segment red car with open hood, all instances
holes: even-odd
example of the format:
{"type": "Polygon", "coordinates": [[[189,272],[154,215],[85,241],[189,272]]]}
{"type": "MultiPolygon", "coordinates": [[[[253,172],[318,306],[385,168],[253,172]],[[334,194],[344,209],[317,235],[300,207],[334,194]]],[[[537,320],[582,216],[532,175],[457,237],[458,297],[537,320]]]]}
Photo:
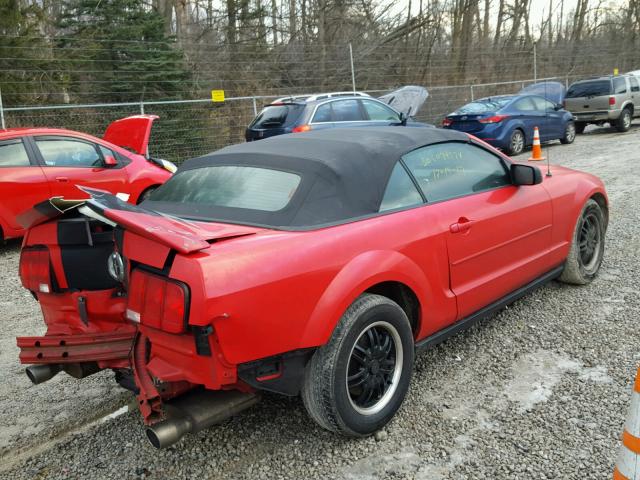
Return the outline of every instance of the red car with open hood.
{"type": "Polygon", "coordinates": [[[46,128],[21,128],[0,130],[0,190],[2,197],[0,204],[0,240],[23,236],[24,232],[16,217],[26,207],[56,196],[71,198],[87,198],[88,196],[75,187],[79,185],[105,190],[133,203],[137,202],[167,180],[176,169],[171,162],[149,158],[147,150],[152,123],[159,117],[151,115],[138,115],[115,121],[109,125],[102,139],[74,131],[46,128]]]}
{"type": "Polygon", "coordinates": [[[608,217],[608,201],[602,181],[591,175],[555,166],[545,175],[534,165],[515,162],[478,140],[460,132],[429,128],[372,127],[326,130],[288,135],[230,147],[184,163],[175,175],[140,206],[127,204],[112,195],[96,192],[86,203],[54,200],[21,216],[31,226],[25,238],[20,264],[21,282],[40,302],[47,328],[45,337],[19,337],[20,359],[35,384],[63,371],[80,378],[107,367],[116,371],[116,381],[136,394],[151,443],[160,448],[174,443],[186,433],[208,427],[256,402],[261,391],[301,396],[311,417],[325,429],[352,436],[369,435],[387,423],[402,404],[410,382],[415,352],[433,346],[553,278],[576,285],[591,282],[601,265],[608,217]]]}

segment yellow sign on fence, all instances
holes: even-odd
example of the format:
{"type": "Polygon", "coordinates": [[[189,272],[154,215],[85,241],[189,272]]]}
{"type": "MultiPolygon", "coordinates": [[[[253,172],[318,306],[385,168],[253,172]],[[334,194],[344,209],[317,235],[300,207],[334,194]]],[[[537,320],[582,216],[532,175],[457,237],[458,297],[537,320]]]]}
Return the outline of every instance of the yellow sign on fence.
{"type": "Polygon", "coordinates": [[[225,94],[224,90],[211,90],[211,96],[212,102],[224,102],[225,100],[225,94]]]}
{"type": "Polygon", "coordinates": [[[613,73],[614,75],[618,75],[619,74],[619,70],[618,68],[614,68],[613,73]]]}

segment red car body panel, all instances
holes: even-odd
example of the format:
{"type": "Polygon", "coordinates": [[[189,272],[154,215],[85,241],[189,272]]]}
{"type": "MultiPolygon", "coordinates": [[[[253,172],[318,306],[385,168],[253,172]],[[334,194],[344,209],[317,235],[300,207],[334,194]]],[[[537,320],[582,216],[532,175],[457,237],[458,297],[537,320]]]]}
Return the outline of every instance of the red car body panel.
{"type": "MultiPolygon", "coordinates": [[[[0,130],[0,142],[16,139],[29,139],[42,136],[65,137],[79,140],[107,148],[121,157],[126,164],[115,167],[74,167],[45,165],[42,161],[36,146],[29,143],[26,149],[30,156],[31,166],[12,166],[0,167],[0,188],[3,200],[0,204],[0,238],[8,239],[23,236],[24,230],[15,217],[31,206],[54,196],[62,196],[66,198],[83,199],[90,196],[78,189],[77,185],[91,187],[108,191],[115,194],[120,193],[127,195],[130,202],[136,203],[145,190],[163,183],[172,175],[168,171],[150,162],[142,155],[133,153],[119,145],[83,133],[61,129],[41,128],[19,128],[15,129],[0,130]]],[[[122,120],[128,129],[119,129],[119,135],[111,137],[127,147],[126,137],[127,133],[136,139],[135,145],[142,147],[141,139],[148,142],[150,128],[155,116],[136,116],[133,124],[122,120]]]]}
{"type": "MultiPolygon", "coordinates": [[[[48,326],[47,335],[136,329],[149,345],[143,364],[138,365],[159,382],[177,385],[201,385],[209,389],[252,389],[239,375],[239,367],[253,361],[325,345],[346,309],[365,291],[392,282],[406,286],[418,301],[418,319],[413,331],[416,342],[424,340],[561,266],[568,255],[574,228],[585,201],[595,196],[606,206],[607,198],[602,181],[591,175],[555,166],[539,185],[517,187],[512,185],[323,228],[296,231],[191,221],[102,206],[97,213],[124,228],[123,239],[116,247],[125,258],[129,275],[134,268],[146,268],[188,287],[188,329],[177,335],[127,319],[127,297],[107,301],[112,292],[37,293],[48,326]],[[79,296],[87,295],[91,303],[91,331],[74,308],[79,296]],[[198,332],[203,332],[209,355],[198,351],[198,332]]],[[[65,285],[64,262],[57,250],[58,219],[30,228],[23,247],[48,246],[52,267],[60,285],[65,285]]],[[[143,409],[147,421],[153,421],[153,412],[143,409]]],[[[500,154],[506,163],[512,161],[500,154]]]]}

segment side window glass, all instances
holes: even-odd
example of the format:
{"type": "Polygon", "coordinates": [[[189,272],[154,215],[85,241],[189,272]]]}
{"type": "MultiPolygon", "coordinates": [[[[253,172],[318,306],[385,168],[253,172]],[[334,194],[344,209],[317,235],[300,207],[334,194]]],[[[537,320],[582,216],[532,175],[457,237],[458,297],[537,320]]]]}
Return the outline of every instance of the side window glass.
{"type": "Polygon", "coordinates": [[[35,138],[36,144],[42,156],[46,166],[69,167],[97,167],[103,164],[102,158],[93,144],[66,138],[35,138]]]}
{"type": "Polygon", "coordinates": [[[331,103],[326,103],[319,106],[318,107],[314,115],[312,122],[313,123],[331,122],[332,118],[331,103]]]}
{"type": "Polygon", "coordinates": [[[636,92],[640,91],[640,85],[637,78],[634,76],[630,76],[629,78],[630,84],[630,88],[632,92],[636,92]]]}
{"type": "Polygon", "coordinates": [[[367,100],[362,100],[362,103],[367,114],[370,120],[375,121],[399,121],[399,116],[395,111],[388,107],[378,102],[367,100]]]}
{"type": "Polygon", "coordinates": [[[29,158],[24,145],[21,139],[15,139],[0,142],[0,167],[15,167],[30,166],[29,158]]]}
{"type": "Polygon", "coordinates": [[[357,100],[341,100],[339,101],[335,101],[331,103],[333,112],[333,121],[339,122],[350,121],[361,121],[365,119],[362,116],[359,104],[357,100]]]}
{"type": "Polygon", "coordinates": [[[511,184],[510,177],[501,159],[493,154],[479,147],[470,144],[451,142],[424,147],[406,154],[403,158],[407,166],[418,182],[426,197],[428,202],[438,201],[475,193],[511,184]]]}
{"type": "Polygon", "coordinates": [[[536,107],[530,97],[525,97],[515,102],[514,106],[517,110],[526,111],[535,111],[536,107]]]}
{"type": "Polygon", "coordinates": [[[381,212],[394,209],[422,204],[423,200],[415,185],[402,165],[398,162],[393,170],[388,182],[379,210],[381,212]]]}
{"type": "Polygon", "coordinates": [[[617,77],[613,79],[613,82],[614,94],[622,94],[627,92],[626,82],[624,77],[617,77]]]}

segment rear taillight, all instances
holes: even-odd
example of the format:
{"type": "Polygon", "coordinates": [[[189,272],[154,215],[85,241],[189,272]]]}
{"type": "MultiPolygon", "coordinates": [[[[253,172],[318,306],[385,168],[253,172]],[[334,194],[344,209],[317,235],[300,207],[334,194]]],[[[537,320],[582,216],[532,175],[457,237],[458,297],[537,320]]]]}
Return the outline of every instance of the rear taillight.
{"type": "Polygon", "coordinates": [[[311,130],[311,126],[309,125],[299,125],[301,126],[294,127],[292,130],[293,133],[297,133],[306,132],[311,130]]]}
{"type": "Polygon", "coordinates": [[[49,250],[45,247],[39,247],[35,248],[26,248],[22,250],[20,258],[19,271],[22,285],[33,292],[48,293],[52,293],[51,270],[49,250]]]}
{"type": "Polygon", "coordinates": [[[183,333],[187,320],[189,295],[188,288],[184,283],[138,269],[132,271],[129,283],[128,303],[126,313],[128,319],[135,322],[171,333],[183,333]]]}
{"type": "Polygon", "coordinates": [[[614,96],[610,96],[609,99],[609,104],[610,106],[614,106],[616,104],[616,100],[614,96]]]}
{"type": "Polygon", "coordinates": [[[453,120],[448,118],[444,118],[446,119],[443,119],[442,124],[443,127],[448,127],[452,125],[453,124],[453,120]]]}
{"type": "Polygon", "coordinates": [[[507,115],[495,115],[490,117],[479,119],[477,120],[481,123],[486,124],[498,123],[510,117],[507,115]]]}

